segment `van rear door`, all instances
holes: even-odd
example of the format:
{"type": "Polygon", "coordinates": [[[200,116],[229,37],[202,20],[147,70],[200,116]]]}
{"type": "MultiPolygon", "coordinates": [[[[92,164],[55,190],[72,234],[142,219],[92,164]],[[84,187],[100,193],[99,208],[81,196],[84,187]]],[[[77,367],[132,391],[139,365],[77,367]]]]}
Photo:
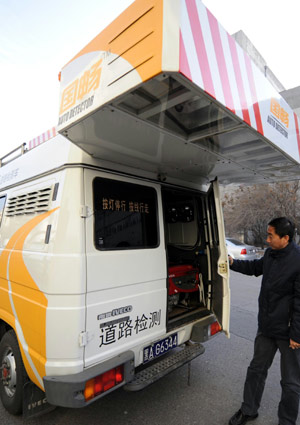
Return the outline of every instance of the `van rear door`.
{"type": "Polygon", "coordinates": [[[86,318],[85,349],[85,365],[89,366],[95,363],[131,349],[139,343],[144,344],[159,338],[166,332],[166,308],[167,302],[166,273],[166,259],[162,220],[162,210],[159,184],[141,182],[136,179],[84,169],[85,203],[83,210],[86,220],[87,285],[86,292],[86,318]]]}
{"type": "Polygon", "coordinates": [[[227,336],[229,336],[230,301],[229,276],[228,262],[225,238],[225,230],[218,182],[214,181],[209,189],[206,199],[206,213],[208,233],[207,236],[207,242],[210,249],[207,249],[210,265],[210,274],[209,278],[212,292],[210,297],[211,299],[211,307],[219,322],[227,336]]]}

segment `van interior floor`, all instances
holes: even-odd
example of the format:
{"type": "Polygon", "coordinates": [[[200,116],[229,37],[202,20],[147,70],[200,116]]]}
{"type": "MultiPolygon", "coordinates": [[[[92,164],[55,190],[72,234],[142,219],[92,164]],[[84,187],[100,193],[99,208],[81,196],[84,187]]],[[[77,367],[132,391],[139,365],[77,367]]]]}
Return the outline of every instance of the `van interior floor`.
{"type": "Polygon", "coordinates": [[[168,316],[168,329],[170,330],[180,325],[206,316],[211,314],[211,312],[205,307],[201,307],[190,309],[190,311],[189,312],[187,308],[179,307],[181,306],[176,306],[168,316]]]}

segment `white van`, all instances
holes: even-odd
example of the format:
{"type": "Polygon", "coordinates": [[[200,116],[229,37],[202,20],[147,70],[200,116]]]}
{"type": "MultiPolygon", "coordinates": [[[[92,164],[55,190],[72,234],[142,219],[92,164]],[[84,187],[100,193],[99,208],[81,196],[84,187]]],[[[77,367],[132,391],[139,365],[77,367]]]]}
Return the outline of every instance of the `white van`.
{"type": "Polygon", "coordinates": [[[135,175],[122,167],[108,170],[100,160],[95,160],[59,135],[1,168],[1,180],[7,180],[0,193],[1,215],[0,261],[1,283],[1,332],[0,353],[2,372],[1,398],[5,407],[12,413],[20,412],[23,385],[26,381],[23,365],[30,380],[46,392],[47,399],[50,404],[71,407],[84,406],[125,383],[129,390],[139,390],[205,351],[201,344],[184,344],[191,339],[201,343],[220,330],[228,331],[229,297],[226,254],[221,212],[212,192],[207,193],[193,185],[160,182],[150,173],[135,175]],[[153,366],[150,361],[170,351],[169,355],[153,366]],[[150,366],[140,372],[135,372],[140,365],[150,366]]]}
{"type": "Polygon", "coordinates": [[[217,179],[222,183],[285,180],[297,175],[299,164],[299,119],[205,7],[200,0],[137,0],[62,70],[58,135],[36,147],[30,145],[23,155],[9,162],[2,157],[0,172],[0,352],[1,373],[0,396],[6,409],[15,414],[23,412],[28,416],[52,406],[83,407],[122,386],[131,391],[139,390],[204,352],[203,342],[221,331],[229,336],[229,310],[230,298],[227,255],[217,179]]]}

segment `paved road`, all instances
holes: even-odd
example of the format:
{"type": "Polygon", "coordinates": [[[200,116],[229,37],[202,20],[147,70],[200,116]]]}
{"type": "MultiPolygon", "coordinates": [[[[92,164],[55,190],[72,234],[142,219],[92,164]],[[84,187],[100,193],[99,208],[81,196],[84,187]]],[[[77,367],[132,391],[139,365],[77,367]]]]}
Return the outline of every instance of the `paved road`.
{"type": "MultiPolygon", "coordinates": [[[[163,425],[167,424],[178,425],[227,425],[229,418],[240,406],[243,384],[247,367],[252,355],[256,329],[257,301],[260,284],[260,279],[240,275],[232,271],[231,276],[231,338],[227,339],[224,335],[220,335],[205,344],[206,352],[192,362],[190,386],[188,384],[188,367],[185,366],[144,390],[137,393],[130,393],[120,390],[113,393],[86,408],[78,410],[59,408],[52,412],[39,418],[28,420],[27,425],[81,425],[85,424],[94,425],[163,425]]],[[[279,357],[277,354],[270,370],[263,399],[259,418],[252,424],[259,425],[278,425],[277,414],[277,407],[280,396],[279,357]]],[[[23,424],[22,418],[9,416],[0,403],[0,425],[16,425],[23,424]]]]}

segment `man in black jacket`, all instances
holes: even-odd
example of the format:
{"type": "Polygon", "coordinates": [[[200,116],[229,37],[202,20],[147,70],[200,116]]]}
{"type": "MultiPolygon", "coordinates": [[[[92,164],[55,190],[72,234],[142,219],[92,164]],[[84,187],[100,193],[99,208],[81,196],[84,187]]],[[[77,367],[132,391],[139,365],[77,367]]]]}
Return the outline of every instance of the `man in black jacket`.
{"type": "Polygon", "coordinates": [[[263,276],[259,298],[258,329],[255,341],[253,358],[248,368],[244,389],[243,402],[240,410],[229,420],[229,425],[242,425],[257,418],[260,404],[268,372],[278,348],[281,355],[281,380],[282,394],[278,409],[279,425],[296,425],[298,413],[300,392],[300,344],[300,248],[292,241],[294,234],[294,225],[285,217],[273,219],[269,224],[267,229],[268,235],[267,240],[269,247],[261,259],[250,261],[234,260],[229,256],[230,268],[235,271],[248,275],[263,276]]]}

